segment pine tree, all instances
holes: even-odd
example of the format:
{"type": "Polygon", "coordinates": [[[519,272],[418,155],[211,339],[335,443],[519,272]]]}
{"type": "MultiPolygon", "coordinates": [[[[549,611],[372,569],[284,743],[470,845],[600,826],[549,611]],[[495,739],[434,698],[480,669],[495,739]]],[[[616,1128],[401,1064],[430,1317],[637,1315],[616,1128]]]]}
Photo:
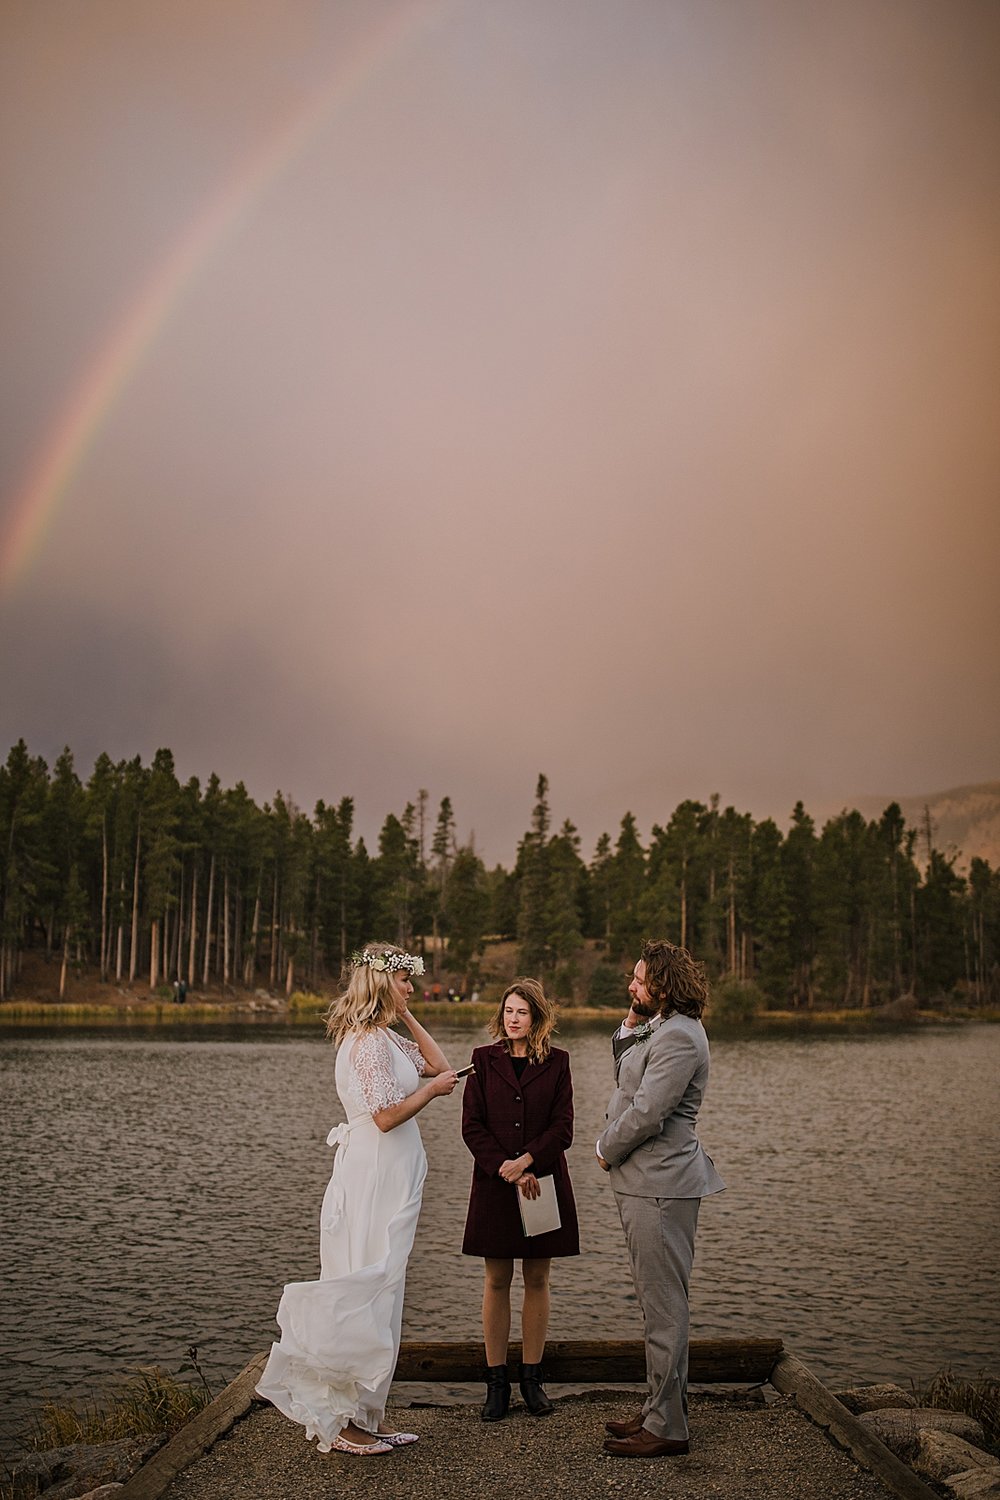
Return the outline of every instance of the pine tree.
{"type": "Polygon", "coordinates": [[[709,902],[706,886],[707,856],[704,823],[708,810],[702,803],[688,800],[678,805],[665,828],[653,825],[648,861],[648,878],[642,905],[644,925],[648,932],[655,932],[685,947],[695,946],[695,932],[698,918],[709,902]]]}
{"type": "Polygon", "coordinates": [[[87,910],[83,871],[86,806],[83,788],[74,767],[72,753],[67,746],[56,761],[48,793],[43,821],[46,869],[46,901],[51,903],[50,950],[53,939],[58,940],[60,949],[59,999],[64,998],[71,950],[76,945],[78,961],[87,926],[87,910]]]}
{"type": "Polygon", "coordinates": [[[536,787],[536,799],[532,814],[531,827],[522,840],[518,860],[520,879],[518,927],[519,965],[523,973],[544,975],[551,969],[552,955],[548,922],[550,887],[548,836],[550,817],[548,802],[548,779],[540,773],[536,787]]]}
{"type": "Polygon", "coordinates": [[[917,942],[920,959],[921,988],[925,997],[933,998],[951,993],[967,973],[964,944],[963,917],[967,882],[954,870],[954,861],[933,847],[923,883],[916,893],[917,942]]]}
{"type": "Polygon", "coordinates": [[[408,948],[412,940],[412,920],[411,903],[417,864],[416,841],[408,835],[402,821],[391,812],[385,819],[379,838],[379,855],[375,871],[376,927],[379,935],[408,948]]]}
{"type": "Polygon", "coordinates": [[[725,944],[725,974],[744,980],[748,978],[748,942],[743,913],[746,907],[753,825],[749,814],[738,814],[732,806],[727,806],[719,817],[717,826],[722,898],[724,902],[726,939],[725,944]]]}
{"type": "Polygon", "coordinates": [[[322,801],[317,803],[314,816],[316,859],[316,912],[320,943],[326,967],[337,975],[341,972],[355,943],[350,943],[351,925],[349,920],[352,904],[352,858],[351,843],[353,816],[353,801],[343,798],[337,808],[329,807],[322,801]]]}
{"type": "Polygon", "coordinates": [[[44,880],[43,819],[48,790],[47,767],[43,760],[31,757],[22,738],[13,746],[0,773],[0,946],[0,1000],[8,996],[19,971],[22,951],[36,912],[38,894],[44,880]]]}
{"type": "Polygon", "coordinates": [[[609,833],[604,832],[598,839],[590,867],[590,883],[589,922],[586,936],[596,939],[606,948],[609,944],[611,935],[612,867],[613,855],[609,833]]]}
{"type": "Polygon", "coordinates": [[[85,836],[88,842],[87,863],[91,871],[100,870],[95,880],[96,892],[92,904],[91,929],[97,932],[99,975],[102,982],[107,982],[110,971],[112,925],[112,839],[115,806],[120,789],[120,775],[107,753],[101,753],[96,761],[86,789],[85,812],[85,836]]]}
{"type": "Polygon", "coordinates": [[[751,844],[747,922],[753,948],[753,972],[744,977],[755,977],[772,1000],[781,1005],[786,1004],[790,988],[793,968],[790,949],[791,916],[782,855],[782,834],[772,819],[765,819],[754,827],[751,844]]]}
{"type": "Polygon", "coordinates": [[[971,861],[968,883],[968,917],[970,928],[971,963],[973,991],[977,1004],[995,1003],[998,991],[998,961],[1000,957],[1000,872],[994,872],[986,860],[975,856],[971,861]]]}
{"type": "Polygon", "coordinates": [[[572,992],[578,972],[578,957],[583,945],[581,910],[585,892],[586,869],[579,853],[580,840],[575,826],[566,819],[559,833],[549,840],[547,851],[548,888],[545,918],[547,930],[547,944],[558,987],[565,993],[572,992]]]}
{"type": "Polygon", "coordinates": [[[646,857],[639,839],[635,819],[631,812],[627,812],[622,819],[610,873],[611,897],[611,933],[609,956],[617,961],[637,956],[643,936],[643,916],[641,908],[646,872],[646,857]]]}
{"type": "Polygon", "coordinates": [[[446,796],[441,801],[432,842],[433,869],[432,874],[432,975],[437,976],[443,955],[444,937],[447,928],[448,890],[449,876],[456,851],[454,817],[450,798],[446,796]]]}
{"type": "Polygon", "coordinates": [[[814,888],[814,871],[817,843],[814,823],[799,800],[793,810],[790,829],[782,847],[781,855],[784,868],[789,917],[788,941],[791,972],[791,995],[793,1005],[811,1007],[815,998],[815,967],[817,943],[817,923],[814,888]]]}
{"type": "Polygon", "coordinates": [[[447,903],[444,914],[449,937],[449,967],[464,974],[463,989],[467,989],[472,982],[474,961],[483,949],[483,937],[490,909],[489,893],[485,867],[472,848],[466,847],[455,851],[447,887],[447,903]]]}

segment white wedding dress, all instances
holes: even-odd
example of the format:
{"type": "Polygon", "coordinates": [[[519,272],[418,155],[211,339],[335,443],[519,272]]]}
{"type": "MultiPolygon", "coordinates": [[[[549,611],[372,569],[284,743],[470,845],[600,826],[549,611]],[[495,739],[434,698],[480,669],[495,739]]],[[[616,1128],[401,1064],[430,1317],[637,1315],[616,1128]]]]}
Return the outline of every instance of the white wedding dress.
{"type": "Polygon", "coordinates": [[[339,1147],[321,1209],[321,1268],[319,1281],[289,1283],[284,1289],[276,1316],[281,1332],[255,1391],[319,1440],[319,1451],[326,1452],[349,1421],[374,1432],[383,1416],[399,1349],[406,1266],[414,1238],[426,1169],[426,1157],[415,1117],[384,1133],[374,1124],[372,1113],[402,1101],[415,1090],[426,1065],[416,1044],[381,1028],[348,1036],[337,1050],[335,1078],[348,1121],[329,1132],[329,1144],[339,1147]]]}

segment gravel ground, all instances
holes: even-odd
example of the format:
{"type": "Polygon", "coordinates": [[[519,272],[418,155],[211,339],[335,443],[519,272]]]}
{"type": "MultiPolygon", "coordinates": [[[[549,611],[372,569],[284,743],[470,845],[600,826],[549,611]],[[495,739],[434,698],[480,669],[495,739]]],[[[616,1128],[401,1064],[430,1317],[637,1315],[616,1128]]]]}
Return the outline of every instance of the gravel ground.
{"type": "Polygon", "coordinates": [[[785,1396],[773,1399],[693,1393],[690,1402],[692,1450],[688,1456],[650,1460],[615,1459],[602,1452],[605,1420],[632,1415],[635,1397],[601,1390],[559,1400],[553,1416],[531,1420],[519,1405],[502,1424],[482,1424],[478,1406],[390,1408],[396,1426],[419,1433],[422,1441],[380,1457],[360,1459],[340,1454],[321,1455],[302,1439],[301,1430],[270,1407],[257,1405],[206,1455],[173,1481],[163,1500],[373,1500],[504,1500],[505,1496],[539,1495],[556,1500],[589,1500],[669,1495],[671,1500],[885,1500],[892,1493],[840,1449],[785,1396]]]}

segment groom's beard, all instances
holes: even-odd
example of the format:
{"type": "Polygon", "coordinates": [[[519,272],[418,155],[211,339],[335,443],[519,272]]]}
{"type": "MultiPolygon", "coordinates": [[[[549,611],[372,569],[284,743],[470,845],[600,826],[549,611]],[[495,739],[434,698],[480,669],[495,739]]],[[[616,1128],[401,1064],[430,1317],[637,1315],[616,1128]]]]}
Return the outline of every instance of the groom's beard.
{"type": "Polygon", "coordinates": [[[656,1013],[655,1009],[646,1005],[636,1001],[632,1001],[631,1008],[635,1013],[646,1019],[652,1018],[656,1013]]]}

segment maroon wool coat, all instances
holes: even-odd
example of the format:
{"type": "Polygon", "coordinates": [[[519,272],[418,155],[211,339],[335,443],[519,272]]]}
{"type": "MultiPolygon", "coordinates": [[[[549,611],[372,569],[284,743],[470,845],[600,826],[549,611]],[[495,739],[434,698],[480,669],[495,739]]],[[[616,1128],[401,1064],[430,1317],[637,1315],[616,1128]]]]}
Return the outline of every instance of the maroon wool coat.
{"type": "Polygon", "coordinates": [[[500,1259],[548,1258],[579,1254],[577,1215],[565,1154],[573,1139],[573,1098],[568,1052],[554,1047],[541,1065],[529,1061],[519,1081],[503,1042],[473,1050],[474,1073],[466,1080],[463,1101],[462,1135],[475,1160],[463,1249],[463,1254],[500,1259]],[[526,1152],[531,1152],[535,1176],[553,1175],[562,1227],[544,1234],[527,1237],[523,1232],[517,1198],[519,1189],[498,1176],[501,1164],[526,1152]]]}

